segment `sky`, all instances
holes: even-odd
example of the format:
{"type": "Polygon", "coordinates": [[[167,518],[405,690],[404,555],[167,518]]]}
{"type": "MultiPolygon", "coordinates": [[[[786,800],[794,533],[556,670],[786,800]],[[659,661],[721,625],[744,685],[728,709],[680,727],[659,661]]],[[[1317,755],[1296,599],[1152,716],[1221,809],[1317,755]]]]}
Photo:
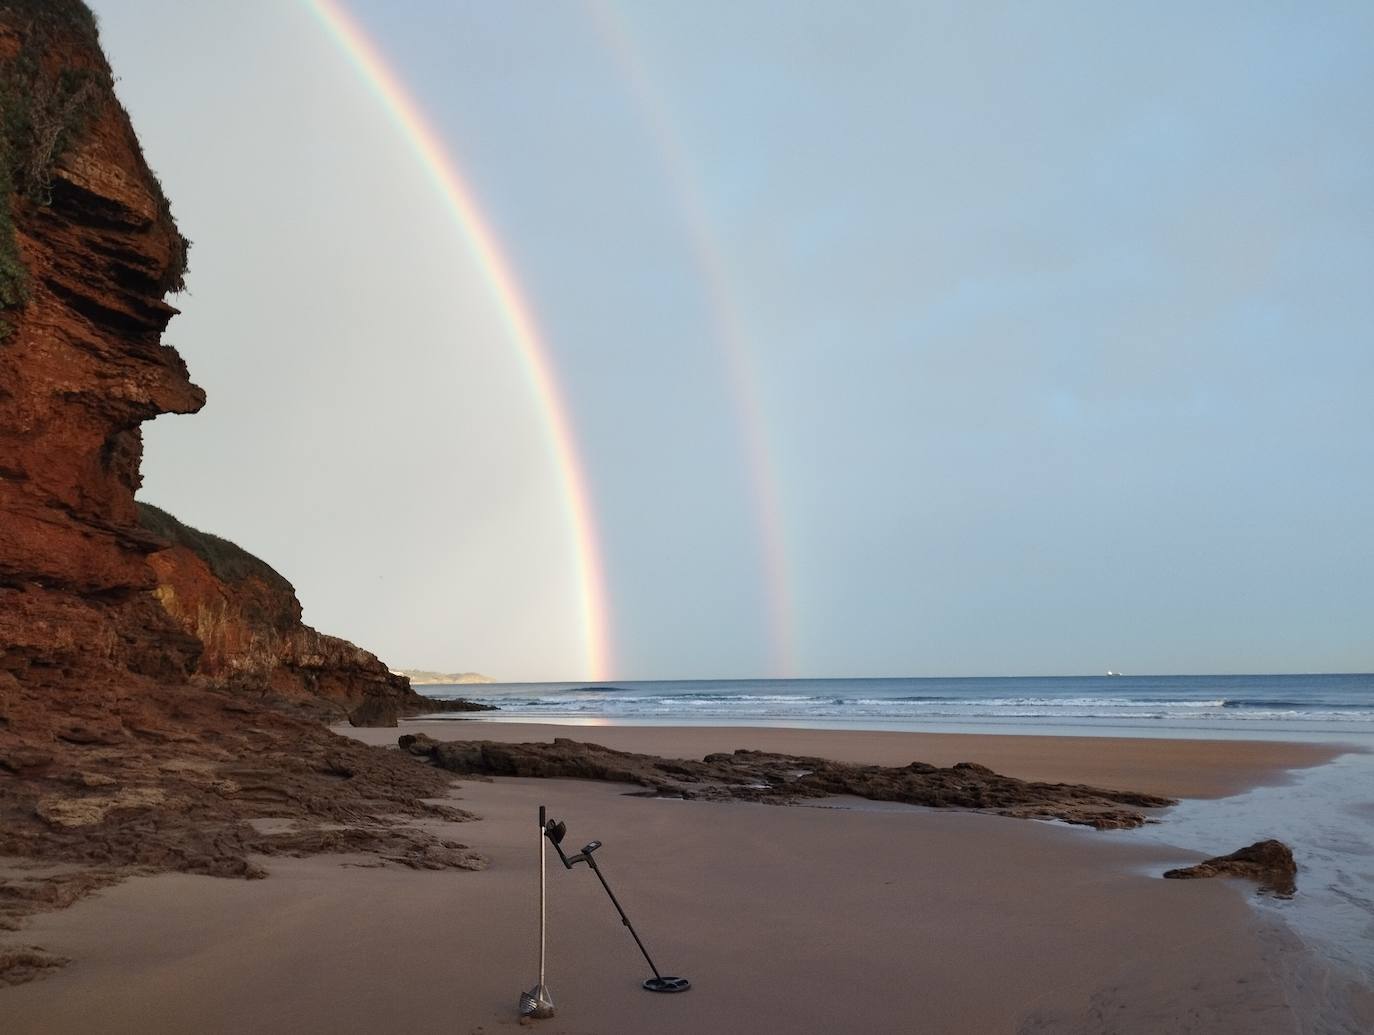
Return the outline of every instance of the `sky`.
{"type": "Polygon", "coordinates": [[[548,414],[473,243],[375,88],[306,0],[95,0],[119,92],[193,248],[187,290],[167,334],[210,397],[204,411],[147,425],[142,497],[261,556],[294,582],[310,623],[368,647],[394,667],[481,671],[503,680],[1348,671],[1374,670],[1374,134],[1374,7],[1364,3],[1103,5],[1095,3],[491,2],[341,0],[429,124],[468,189],[535,320],[581,471],[603,593],[606,664],[597,671],[581,553],[548,414]]]}

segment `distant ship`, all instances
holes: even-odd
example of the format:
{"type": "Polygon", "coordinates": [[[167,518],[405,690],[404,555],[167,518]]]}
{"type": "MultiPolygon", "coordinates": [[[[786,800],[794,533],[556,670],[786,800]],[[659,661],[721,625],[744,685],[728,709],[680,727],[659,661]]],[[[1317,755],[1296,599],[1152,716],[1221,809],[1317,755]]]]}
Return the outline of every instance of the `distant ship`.
{"type": "Polygon", "coordinates": [[[1109,670],[1105,673],[1109,677],[1114,677],[1121,676],[1122,673],[1109,670]]]}

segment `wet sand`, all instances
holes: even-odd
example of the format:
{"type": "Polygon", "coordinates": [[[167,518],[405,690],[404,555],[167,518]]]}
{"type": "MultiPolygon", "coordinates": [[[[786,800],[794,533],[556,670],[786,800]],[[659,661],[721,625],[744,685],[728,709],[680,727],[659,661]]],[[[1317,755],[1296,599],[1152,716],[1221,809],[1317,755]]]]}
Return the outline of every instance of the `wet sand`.
{"type": "MultiPolygon", "coordinates": [[[[1299,942],[1252,911],[1244,888],[1217,881],[1165,882],[1154,875],[1189,856],[1053,824],[895,806],[831,808],[698,803],[627,797],[608,784],[507,779],[463,783],[456,792],[480,822],[434,826],[485,853],[492,865],[482,873],[348,867],[339,857],[267,861],[268,880],[247,882],[172,875],[131,880],[64,911],[35,917],[18,938],[77,960],[48,979],[0,992],[0,1019],[8,1032],[514,1032],[516,996],[535,981],[537,805],[568,821],[570,845],[601,838],[600,864],[664,972],[687,975],[695,987],[681,996],[655,996],[638,988],[648,970],[595,879],[583,866],[568,873],[551,860],[549,974],[559,1013],[536,1028],[549,1033],[1173,1031],[1300,1032],[1328,992],[1299,942]]],[[[1197,755],[1194,771],[1180,767],[1179,741],[1109,742],[1033,744],[973,744],[970,737],[929,761],[977,760],[1028,777],[1115,782],[1170,794],[1279,776],[1242,751],[1239,777],[1197,755]]],[[[701,754],[713,734],[741,746],[817,754],[910,749],[873,735],[729,730],[558,729],[555,733],[665,754],[701,754]]],[[[430,723],[456,734],[496,737],[498,727],[430,723]]],[[[1288,761],[1287,746],[1262,745],[1288,761]]]]}

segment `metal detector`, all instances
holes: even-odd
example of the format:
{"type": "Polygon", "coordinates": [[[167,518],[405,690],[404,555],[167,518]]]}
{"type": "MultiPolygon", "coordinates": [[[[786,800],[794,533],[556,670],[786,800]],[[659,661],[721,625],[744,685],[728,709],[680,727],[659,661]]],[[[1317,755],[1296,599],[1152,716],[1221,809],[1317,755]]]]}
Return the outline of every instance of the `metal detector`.
{"type": "MultiPolygon", "coordinates": [[[[643,988],[652,992],[671,993],[686,991],[691,987],[688,978],[661,975],[640,938],[607,882],[598,865],[593,853],[603,845],[600,841],[593,841],[583,847],[579,853],[569,857],[560,846],[566,834],[566,823],[549,819],[543,826],[543,834],[554,846],[565,868],[571,870],[576,864],[585,862],[596,875],[616,909],[623,923],[629,930],[654,975],[642,983],[643,988]]],[[[541,808],[541,821],[544,812],[541,808]]]]}
{"type": "Polygon", "coordinates": [[[542,1019],[552,1017],[555,1011],[551,994],[545,984],[546,938],[546,887],[545,815],[546,809],[542,804],[539,808],[539,873],[540,877],[539,894],[540,913],[538,982],[534,988],[520,994],[518,1008],[520,1016],[542,1019]]]}

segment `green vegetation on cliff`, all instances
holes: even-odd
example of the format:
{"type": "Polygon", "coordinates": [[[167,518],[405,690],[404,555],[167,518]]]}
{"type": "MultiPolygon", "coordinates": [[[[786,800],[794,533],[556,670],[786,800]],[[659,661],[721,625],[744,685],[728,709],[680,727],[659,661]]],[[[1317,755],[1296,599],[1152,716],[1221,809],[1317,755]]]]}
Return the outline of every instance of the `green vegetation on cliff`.
{"type": "MultiPolygon", "coordinates": [[[[14,205],[22,201],[43,205],[51,202],[52,172],[56,162],[84,130],[102,97],[113,88],[108,68],[59,68],[55,76],[41,69],[37,55],[48,52],[51,38],[59,33],[73,33],[95,44],[98,34],[93,13],[79,0],[11,0],[3,5],[9,15],[17,15],[25,26],[21,50],[0,71],[0,224],[0,310],[21,306],[28,297],[28,274],[19,253],[13,217],[14,205]]],[[[0,337],[8,332],[8,324],[0,324],[0,337]]]]}
{"type": "MultiPolygon", "coordinates": [[[[58,161],[82,139],[105,103],[115,103],[113,74],[100,55],[96,17],[81,0],[5,0],[0,8],[9,23],[20,25],[21,45],[17,54],[0,67],[0,313],[22,306],[28,297],[29,276],[19,249],[14,219],[16,207],[23,205],[49,206],[53,199],[53,177],[58,161]],[[62,36],[87,45],[74,48],[62,45],[62,36]],[[71,55],[55,66],[49,63],[52,55],[71,55]],[[93,65],[91,54],[100,58],[93,65]]],[[[170,230],[179,247],[160,284],[164,291],[183,290],[190,242],[177,232],[169,204],[156,177],[149,171],[158,211],[157,222],[170,230]]],[[[0,340],[8,334],[10,326],[0,315],[0,340]]],[[[136,158],[147,167],[135,141],[136,158]]]]}
{"type": "Polygon", "coordinates": [[[218,578],[227,583],[236,583],[255,577],[290,594],[294,594],[294,588],[288,580],[265,562],[229,541],[209,533],[205,533],[186,525],[170,514],[151,504],[137,502],[140,527],[171,545],[186,547],[201,558],[218,578]]]}

